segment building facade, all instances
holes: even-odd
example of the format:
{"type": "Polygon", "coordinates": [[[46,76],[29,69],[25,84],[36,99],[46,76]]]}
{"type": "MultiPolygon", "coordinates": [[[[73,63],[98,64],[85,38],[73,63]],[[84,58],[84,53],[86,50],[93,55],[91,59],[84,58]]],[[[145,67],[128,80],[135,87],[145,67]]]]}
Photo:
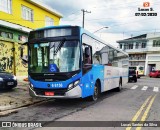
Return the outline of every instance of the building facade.
{"type": "MultiPolygon", "coordinates": [[[[0,68],[5,71],[11,72],[16,75],[19,76],[27,76],[27,65],[22,64],[20,57],[20,47],[22,43],[26,42],[28,37],[28,33],[32,30],[38,28],[49,26],[59,25],[60,19],[62,16],[60,13],[41,3],[38,3],[31,0],[0,0],[0,52],[0,68]]],[[[27,55],[27,49],[26,47],[25,52],[27,55]]]]}
{"type": "Polygon", "coordinates": [[[1,0],[0,3],[0,15],[1,20],[7,21],[11,23],[17,24],[31,29],[34,29],[46,26],[59,25],[60,18],[63,16],[58,12],[47,6],[43,4],[38,2],[34,2],[33,0],[1,0]]]}
{"type": "Polygon", "coordinates": [[[158,33],[154,32],[156,33],[151,33],[145,34],[130,38],[122,40],[117,41],[118,44],[119,42],[119,48],[125,51],[129,54],[129,65],[132,66],[144,66],[145,70],[145,75],[148,75],[150,71],[154,70],[160,70],[160,33],[156,32],[158,33]]]}

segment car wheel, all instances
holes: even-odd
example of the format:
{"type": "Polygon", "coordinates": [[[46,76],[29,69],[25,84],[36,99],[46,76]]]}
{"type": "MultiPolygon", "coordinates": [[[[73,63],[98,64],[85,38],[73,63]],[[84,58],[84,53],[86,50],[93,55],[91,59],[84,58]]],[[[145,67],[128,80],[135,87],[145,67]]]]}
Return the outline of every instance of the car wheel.
{"type": "Polygon", "coordinates": [[[130,82],[130,79],[128,79],[128,82],[130,82]]]}
{"type": "Polygon", "coordinates": [[[133,81],[136,82],[137,82],[137,78],[133,81]]]}

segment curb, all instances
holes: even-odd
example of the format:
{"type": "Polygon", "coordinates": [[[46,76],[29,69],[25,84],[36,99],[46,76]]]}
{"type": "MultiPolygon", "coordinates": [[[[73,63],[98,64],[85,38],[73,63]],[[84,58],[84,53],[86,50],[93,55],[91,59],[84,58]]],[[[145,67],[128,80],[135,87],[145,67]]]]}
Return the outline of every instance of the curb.
{"type": "MultiPolygon", "coordinates": [[[[23,104],[19,106],[16,107],[15,105],[10,105],[10,107],[7,108],[9,109],[1,110],[0,113],[0,117],[8,115],[12,113],[14,113],[21,109],[27,108],[28,106],[37,105],[37,104],[45,102],[49,100],[50,99],[44,99],[44,100],[32,102],[27,104],[23,104]]],[[[9,106],[9,105],[8,105],[8,106],[9,106]]]]}

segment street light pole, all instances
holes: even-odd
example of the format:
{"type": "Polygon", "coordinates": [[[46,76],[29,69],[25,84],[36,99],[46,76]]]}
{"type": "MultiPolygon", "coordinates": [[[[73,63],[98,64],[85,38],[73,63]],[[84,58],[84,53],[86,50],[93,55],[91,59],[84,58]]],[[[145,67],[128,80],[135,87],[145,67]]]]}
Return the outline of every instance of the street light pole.
{"type": "Polygon", "coordinates": [[[109,28],[107,26],[105,27],[103,27],[93,32],[94,33],[95,33],[105,28],[109,28]]]}

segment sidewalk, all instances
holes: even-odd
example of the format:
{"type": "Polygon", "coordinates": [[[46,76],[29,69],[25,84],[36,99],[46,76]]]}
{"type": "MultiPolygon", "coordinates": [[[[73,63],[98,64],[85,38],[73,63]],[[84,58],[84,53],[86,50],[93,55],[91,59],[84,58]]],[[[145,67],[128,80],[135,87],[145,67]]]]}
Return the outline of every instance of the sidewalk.
{"type": "Polygon", "coordinates": [[[11,110],[27,106],[40,102],[46,100],[45,98],[34,98],[30,97],[28,90],[28,88],[29,82],[25,81],[22,80],[25,78],[18,78],[18,83],[17,87],[16,87],[11,90],[5,91],[1,91],[0,94],[0,116],[3,116],[6,112],[7,111],[11,111],[11,110]]]}

